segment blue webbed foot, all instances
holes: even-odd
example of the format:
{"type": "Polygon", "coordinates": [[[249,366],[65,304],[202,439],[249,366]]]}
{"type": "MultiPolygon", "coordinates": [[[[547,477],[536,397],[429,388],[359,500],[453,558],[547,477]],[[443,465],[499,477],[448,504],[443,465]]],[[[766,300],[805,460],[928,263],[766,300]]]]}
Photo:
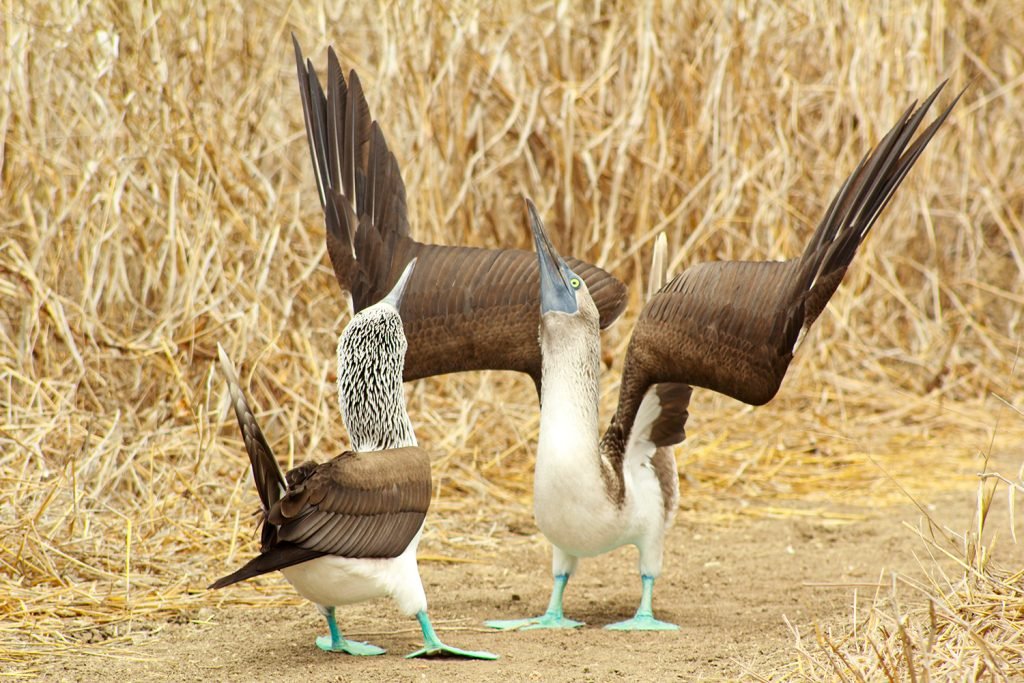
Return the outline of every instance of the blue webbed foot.
{"type": "Polygon", "coordinates": [[[386,650],[370,644],[345,639],[338,628],[335,617],[335,608],[331,606],[318,606],[327,621],[330,632],[330,636],[321,636],[316,639],[316,646],[322,650],[330,652],[342,652],[356,656],[372,656],[384,654],[386,650]]]}
{"type": "Polygon", "coordinates": [[[486,620],[485,625],[491,628],[502,631],[544,629],[568,629],[582,627],[584,623],[566,618],[560,614],[547,613],[539,617],[509,620],[486,620]]]}
{"type": "Polygon", "coordinates": [[[654,580],[653,576],[642,575],[642,593],[641,602],[633,618],[605,626],[606,629],[612,630],[635,631],[675,631],[680,629],[677,625],[655,619],[652,610],[652,603],[654,580]]]}
{"type": "Polygon", "coordinates": [[[485,651],[473,651],[449,646],[439,641],[438,643],[430,646],[425,646],[407,655],[407,659],[432,656],[443,657],[455,657],[472,659],[491,660],[497,660],[498,656],[492,653],[485,651]]]}
{"type": "Polygon", "coordinates": [[[563,593],[568,580],[568,574],[559,574],[554,577],[554,584],[547,611],[542,616],[533,618],[510,620],[494,620],[486,621],[485,625],[491,628],[504,631],[517,630],[548,629],[564,629],[577,628],[583,626],[583,622],[575,621],[564,617],[562,606],[563,593]]]}
{"type": "Polygon", "coordinates": [[[677,625],[655,619],[652,615],[637,615],[630,619],[607,625],[603,628],[610,630],[637,631],[676,631],[680,629],[677,625]]]}
{"type": "Polygon", "coordinates": [[[324,651],[333,652],[342,652],[356,656],[374,656],[384,654],[385,650],[371,644],[341,638],[336,641],[332,640],[331,636],[321,636],[316,639],[316,646],[324,651]]]}
{"type": "Polygon", "coordinates": [[[422,611],[416,615],[421,627],[424,639],[424,647],[407,655],[406,658],[433,657],[454,657],[487,660],[495,660],[499,657],[491,652],[465,650],[447,645],[440,641],[426,612],[422,611]]]}

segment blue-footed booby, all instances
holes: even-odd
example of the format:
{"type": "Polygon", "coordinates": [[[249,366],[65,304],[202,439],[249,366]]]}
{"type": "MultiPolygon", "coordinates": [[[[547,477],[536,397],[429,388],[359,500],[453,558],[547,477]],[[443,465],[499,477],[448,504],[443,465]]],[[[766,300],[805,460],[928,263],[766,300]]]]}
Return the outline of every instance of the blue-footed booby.
{"type": "Polygon", "coordinates": [[[776,395],[799,341],[837,289],[858,248],[909,170],[947,117],[956,100],[912,142],[912,138],[943,85],[918,108],[913,104],[841,187],[800,258],[779,262],[708,262],[689,267],[650,296],[637,321],[626,353],[617,409],[603,437],[599,437],[598,397],[600,364],[599,317],[586,283],[553,248],[534,204],[526,200],[540,268],[540,343],[542,355],[541,414],[534,482],[534,513],[538,526],[553,545],[554,586],[546,614],[536,618],[487,622],[497,629],[578,627],[582,623],[565,618],[562,607],[563,591],[580,558],[600,555],[625,544],[638,547],[643,596],[633,618],[606,627],[624,630],[675,630],[678,626],[655,619],[652,607],[653,585],[661,570],[664,536],[677,506],[678,484],[675,462],[669,447],[682,441],[692,386],[708,388],[753,405],[764,404],[776,395]]]}
{"type": "MultiPolygon", "coordinates": [[[[402,303],[402,319],[409,346],[403,375],[406,381],[453,372],[490,369],[524,371],[539,385],[541,361],[537,333],[539,321],[538,264],[534,253],[519,249],[489,249],[419,243],[409,235],[405,188],[397,162],[389,149],[377,120],[373,120],[357,74],[351,70],[346,82],[333,47],[328,50],[327,88],[326,95],[311,62],[304,59],[294,35],[293,40],[307,138],[321,206],[325,215],[327,249],[339,286],[350,295],[354,312],[375,303],[391,287],[407,263],[415,257],[418,264],[402,303]]],[[[602,330],[620,315],[626,300],[626,286],[602,269],[569,257],[566,262],[585,280],[598,312],[602,330]]]]}
{"type": "Polygon", "coordinates": [[[398,308],[416,262],[409,262],[392,291],[382,300],[356,314],[342,333],[338,344],[339,398],[354,449],[323,463],[306,462],[283,474],[240,388],[233,364],[218,344],[218,353],[262,504],[261,553],[238,570],[216,581],[209,588],[219,588],[278,569],[301,595],[314,603],[327,620],[330,634],[316,639],[319,649],[359,655],[384,654],[380,647],[345,639],[337,627],[334,607],[384,596],[393,597],[402,613],[418,618],[425,646],[407,656],[448,655],[482,659],[497,659],[492,653],[462,650],[441,643],[427,614],[427,601],[418,571],[416,553],[431,496],[430,458],[418,444],[404,404],[402,373],[406,344],[398,308]]]}

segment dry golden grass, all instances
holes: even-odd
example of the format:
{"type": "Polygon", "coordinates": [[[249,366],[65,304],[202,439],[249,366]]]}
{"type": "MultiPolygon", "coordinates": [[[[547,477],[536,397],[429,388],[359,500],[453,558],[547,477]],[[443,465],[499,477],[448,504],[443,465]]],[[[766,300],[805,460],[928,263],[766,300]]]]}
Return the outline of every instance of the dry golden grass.
{"type": "MultiPolygon", "coordinates": [[[[344,441],[331,383],[334,341],[347,316],[325,257],[322,223],[309,168],[289,39],[292,30],[318,66],[329,43],[358,72],[404,173],[415,234],[425,241],[527,247],[520,194],[535,198],[559,247],[603,264],[633,286],[631,310],[604,338],[609,358],[620,358],[638,307],[648,249],[658,231],[667,231],[673,270],[702,258],[782,258],[798,253],[843,178],[907,105],[946,78],[968,92],[901,189],[800,354],[776,402],[757,411],[698,391],[686,444],[678,450],[686,505],[712,518],[742,514],[790,514],[789,500],[809,501],[827,515],[832,501],[886,504],[900,497],[882,469],[918,496],[969,485],[986,445],[1019,455],[1024,426],[995,418],[1004,401],[1021,406],[1024,386],[1014,365],[1024,325],[1024,96],[1024,17],[1014,1],[918,2],[854,8],[842,2],[744,3],[559,3],[364,2],[325,12],[282,2],[204,8],[187,3],[8,2],[3,5],[0,128],[0,668],[66,652],[109,652],[155,619],[191,618],[203,604],[283,600],[259,588],[210,595],[201,588],[245,552],[254,501],[245,459],[212,360],[219,340],[239,363],[272,445],[289,461],[337,450],[344,441]]],[[[450,534],[442,513],[478,507],[490,518],[526,514],[537,414],[533,389],[520,378],[492,375],[435,379],[410,387],[409,406],[422,443],[438,452],[436,512],[425,545],[448,557],[485,556],[492,542],[486,521],[450,534]]],[[[999,592],[1002,585],[970,558],[960,590],[999,592]]],[[[604,400],[610,407],[618,375],[609,372],[604,400]]],[[[931,595],[964,595],[937,585],[922,587],[931,595]]]]}
{"type": "Polygon", "coordinates": [[[1014,535],[1014,499],[1024,491],[1024,467],[1015,480],[993,472],[982,473],[978,488],[974,526],[961,534],[941,526],[925,511],[926,526],[916,529],[928,552],[922,563],[926,579],[922,581],[897,574],[882,578],[890,585],[879,584],[866,610],[854,604],[851,623],[836,629],[816,627],[811,646],[795,627],[797,659],[774,673],[774,680],[815,681],[1019,680],[1024,674],[1024,568],[1007,569],[992,559],[998,535],[989,528],[993,497],[1001,484],[1008,493],[1009,511],[1010,530],[1014,535]],[[944,571],[942,559],[954,568],[944,571]]]}

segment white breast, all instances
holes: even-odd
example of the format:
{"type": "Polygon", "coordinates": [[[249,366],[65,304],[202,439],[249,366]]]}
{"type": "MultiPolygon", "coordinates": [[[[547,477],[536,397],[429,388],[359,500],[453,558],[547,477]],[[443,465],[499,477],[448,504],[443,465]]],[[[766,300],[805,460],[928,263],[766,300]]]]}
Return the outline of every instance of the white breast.
{"type": "Polygon", "coordinates": [[[650,462],[654,449],[646,439],[634,440],[623,467],[625,499],[621,508],[606,494],[606,484],[601,474],[596,435],[588,435],[588,430],[569,427],[580,424],[580,417],[569,402],[549,402],[545,399],[546,414],[542,420],[534,485],[534,513],[539,528],[552,543],[573,556],[586,557],[602,554],[623,545],[632,544],[640,546],[659,541],[665,527],[661,488],[650,462]]]}
{"type": "Polygon", "coordinates": [[[545,377],[543,408],[534,483],[534,513],[539,528],[552,543],[568,553],[578,557],[601,554],[630,541],[623,539],[626,520],[607,494],[597,450],[596,406],[565,389],[573,386],[549,375],[545,377]]]}

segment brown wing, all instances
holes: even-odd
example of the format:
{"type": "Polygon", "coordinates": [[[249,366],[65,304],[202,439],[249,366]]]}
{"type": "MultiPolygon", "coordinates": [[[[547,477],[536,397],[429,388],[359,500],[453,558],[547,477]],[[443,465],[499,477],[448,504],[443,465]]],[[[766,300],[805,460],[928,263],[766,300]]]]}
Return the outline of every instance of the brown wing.
{"type": "Polygon", "coordinates": [[[345,452],[329,462],[288,473],[289,487],[284,497],[271,510],[267,520],[278,527],[278,540],[321,553],[354,558],[381,558],[396,557],[404,551],[421,527],[430,503],[431,485],[429,458],[424,450],[414,447],[363,453],[345,452]]]}
{"type": "Polygon", "coordinates": [[[801,330],[807,330],[835,292],[858,248],[898,186],[947,116],[959,97],[911,143],[911,139],[945,83],[941,84],[917,111],[913,104],[844,183],[800,258],[783,262],[718,262],[693,265],[666,285],[644,306],[627,351],[618,407],[606,439],[625,443],[647,387],[660,382],[676,382],[708,388],[754,405],[764,404],[775,395],[787,370],[801,330]]]}
{"type": "MultiPolygon", "coordinates": [[[[524,371],[540,381],[538,264],[532,252],[510,249],[489,249],[421,244],[409,237],[404,184],[394,155],[389,150],[378,123],[372,120],[355,71],[345,81],[332,48],[328,55],[328,89],[326,97],[310,61],[305,61],[293,35],[308,142],[325,219],[327,247],[335,274],[342,289],[350,293],[356,312],[377,302],[391,289],[407,263],[415,256],[418,263],[400,310],[408,343],[404,379],[409,380],[456,371],[491,369],[524,371]]],[[[571,258],[566,261],[585,280],[599,310],[603,329],[620,316],[626,302],[625,285],[601,268],[571,258]]]]}
{"type": "MultiPolygon", "coordinates": [[[[535,253],[516,249],[502,250],[424,245],[405,238],[395,248],[391,270],[381,282],[394,282],[408,261],[417,257],[417,266],[401,303],[401,315],[409,344],[403,377],[408,380],[452,372],[492,369],[526,372],[539,384],[541,372],[541,360],[538,331],[540,321],[539,266],[535,253]]],[[[593,298],[617,316],[625,305],[625,288],[616,280],[592,265],[571,258],[566,261],[584,280],[594,282],[593,298]]]]}
{"type": "Polygon", "coordinates": [[[390,558],[399,556],[413,539],[424,521],[431,497],[430,461],[425,451],[414,447],[363,453],[347,452],[324,464],[305,463],[287,473],[288,490],[265,517],[264,528],[271,531],[269,538],[265,532],[261,553],[236,571],[216,581],[209,588],[219,588],[265,573],[286,568],[325,555],[332,555],[350,558],[390,558]]]}

